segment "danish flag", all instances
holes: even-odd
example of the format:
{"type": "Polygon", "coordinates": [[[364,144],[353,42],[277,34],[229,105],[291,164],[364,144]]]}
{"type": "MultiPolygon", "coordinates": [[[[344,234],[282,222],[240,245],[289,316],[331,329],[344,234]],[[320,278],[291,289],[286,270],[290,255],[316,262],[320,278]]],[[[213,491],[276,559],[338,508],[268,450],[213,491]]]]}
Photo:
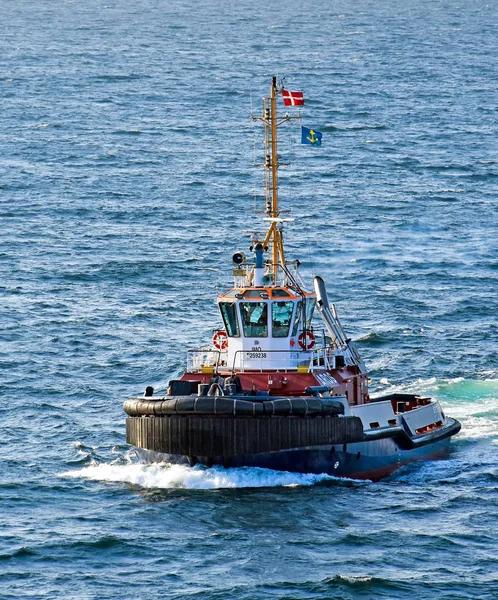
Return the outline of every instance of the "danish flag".
{"type": "Polygon", "coordinates": [[[285,106],[304,106],[304,101],[303,92],[297,91],[289,91],[282,89],[282,93],[283,101],[285,106]]]}

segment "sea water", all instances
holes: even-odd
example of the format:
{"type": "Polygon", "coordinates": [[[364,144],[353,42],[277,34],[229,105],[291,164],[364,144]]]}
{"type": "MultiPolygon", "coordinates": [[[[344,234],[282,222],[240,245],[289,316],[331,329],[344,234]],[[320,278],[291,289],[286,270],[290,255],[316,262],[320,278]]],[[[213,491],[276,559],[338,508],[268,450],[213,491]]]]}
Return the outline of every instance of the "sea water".
{"type": "Polygon", "coordinates": [[[348,2],[249,1],[218,2],[74,0],[3,1],[0,43],[0,287],[2,301],[0,359],[0,597],[87,599],[213,599],[498,598],[498,401],[497,82],[496,3],[480,0],[348,2]],[[249,247],[249,231],[261,231],[263,174],[251,164],[262,161],[261,129],[248,118],[259,112],[273,75],[284,77],[286,88],[305,92],[302,124],[323,132],[322,147],[301,146],[299,122],[281,128],[279,153],[288,166],[280,168],[280,203],[296,220],[284,230],[288,258],[300,258],[305,279],[321,274],[346,329],[369,367],[373,392],[408,391],[438,398],[446,413],[463,422],[447,460],[410,465],[378,483],[338,480],[326,475],[277,473],[260,469],[231,469],[141,464],[126,443],[122,401],[152,384],[160,393],[185,364],[186,350],[209,341],[214,327],[221,325],[214,298],[230,286],[231,254],[249,247]]]}

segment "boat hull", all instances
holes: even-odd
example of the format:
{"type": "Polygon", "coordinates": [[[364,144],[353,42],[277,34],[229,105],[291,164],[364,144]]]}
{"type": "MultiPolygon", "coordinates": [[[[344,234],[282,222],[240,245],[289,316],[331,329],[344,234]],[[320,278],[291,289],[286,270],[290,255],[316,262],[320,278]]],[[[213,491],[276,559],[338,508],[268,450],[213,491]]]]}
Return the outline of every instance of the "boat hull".
{"type": "Polygon", "coordinates": [[[256,467],[274,470],[302,473],[326,474],[342,478],[376,481],[391,474],[402,466],[418,461],[441,459],[448,455],[450,444],[450,436],[437,441],[407,450],[400,447],[393,438],[389,438],[332,446],[326,445],[233,457],[222,457],[182,456],[155,452],[140,448],[136,451],[145,462],[167,462],[185,464],[201,464],[209,467],[216,465],[227,467],[256,467]]]}
{"type": "Polygon", "coordinates": [[[459,432],[460,424],[457,420],[444,416],[436,402],[419,401],[417,396],[404,397],[406,411],[395,415],[390,399],[372,403],[357,411],[358,415],[344,414],[347,399],[306,397],[292,398],[278,398],[256,402],[247,399],[186,396],[145,399],[131,399],[125,403],[127,418],[127,440],[146,460],[234,467],[258,467],[281,471],[322,474],[359,479],[377,480],[412,462],[442,458],[448,453],[451,437],[459,432]]]}

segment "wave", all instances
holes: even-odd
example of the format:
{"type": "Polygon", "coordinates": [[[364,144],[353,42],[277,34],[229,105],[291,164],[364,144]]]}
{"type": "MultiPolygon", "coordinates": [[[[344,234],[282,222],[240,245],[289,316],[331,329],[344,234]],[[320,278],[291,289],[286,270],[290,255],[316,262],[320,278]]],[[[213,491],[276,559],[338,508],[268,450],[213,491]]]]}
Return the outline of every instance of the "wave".
{"type": "Polygon", "coordinates": [[[377,331],[373,331],[356,338],[355,342],[367,346],[381,346],[389,343],[392,338],[394,334],[393,332],[377,331]]]}
{"type": "Polygon", "coordinates": [[[12,552],[0,554],[0,560],[9,560],[15,558],[30,558],[36,555],[36,551],[23,546],[12,552]]]}
{"type": "Polygon", "coordinates": [[[74,470],[63,473],[59,477],[79,479],[84,478],[96,481],[131,484],[148,489],[180,489],[203,490],[237,488],[294,487],[303,486],[311,486],[326,481],[338,481],[335,477],[324,474],[304,474],[276,471],[260,468],[247,467],[226,469],[221,467],[213,467],[209,468],[198,465],[194,467],[165,463],[151,464],[96,464],[85,467],[80,470],[74,470]]]}

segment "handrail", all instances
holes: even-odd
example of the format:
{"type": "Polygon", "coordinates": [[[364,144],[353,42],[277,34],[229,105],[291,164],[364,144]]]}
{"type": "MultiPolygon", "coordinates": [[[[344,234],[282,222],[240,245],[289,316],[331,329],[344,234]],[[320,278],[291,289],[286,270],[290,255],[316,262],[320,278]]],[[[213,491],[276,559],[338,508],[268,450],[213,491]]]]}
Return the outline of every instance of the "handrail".
{"type": "MultiPolygon", "coordinates": [[[[317,358],[324,358],[324,366],[330,369],[330,364],[326,354],[326,348],[321,348],[316,351],[310,350],[300,350],[296,349],[290,350],[265,350],[260,353],[267,354],[277,353],[286,354],[292,354],[301,353],[309,355],[309,368],[312,372],[314,366],[313,361],[317,358]]],[[[232,372],[234,372],[236,368],[236,360],[238,354],[251,354],[255,352],[249,350],[237,350],[234,354],[232,368],[232,372]]],[[[286,372],[297,367],[299,365],[293,366],[286,366],[278,370],[286,372]]],[[[262,363],[265,359],[260,357],[260,372],[264,371],[262,363]]],[[[240,370],[244,373],[244,362],[242,359],[240,370]]],[[[252,360],[259,360],[257,359],[249,359],[252,360]]]]}
{"type": "Polygon", "coordinates": [[[187,368],[189,365],[189,356],[192,356],[192,367],[194,367],[194,354],[213,354],[217,355],[216,362],[213,366],[215,371],[217,371],[220,363],[221,355],[223,354],[227,354],[227,350],[220,350],[208,348],[202,349],[191,349],[187,350],[187,368]]]}
{"type": "Polygon", "coordinates": [[[266,368],[281,370],[286,372],[297,368],[299,362],[303,365],[309,362],[309,367],[312,372],[314,366],[324,366],[329,369],[331,368],[331,357],[339,350],[327,343],[325,329],[313,329],[317,340],[314,349],[305,349],[298,346],[290,349],[265,349],[257,352],[265,355],[265,357],[257,358],[250,358],[244,355],[254,354],[255,350],[249,349],[236,350],[233,354],[232,365],[228,361],[229,354],[227,350],[219,350],[207,345],[199,348],[187,350],[187,366],[189,370],[200,371],[202,366],[210,366],[216,373],[222,366],[235,372],[238,361],[240,370],[252,369],[245,364],[249,362],[259,361],[259,367],[255,367],[262,372],[265,368],[264,363],[275,361],[274,355],[282,354],[282,366],[272,366],[266,368]]]}

